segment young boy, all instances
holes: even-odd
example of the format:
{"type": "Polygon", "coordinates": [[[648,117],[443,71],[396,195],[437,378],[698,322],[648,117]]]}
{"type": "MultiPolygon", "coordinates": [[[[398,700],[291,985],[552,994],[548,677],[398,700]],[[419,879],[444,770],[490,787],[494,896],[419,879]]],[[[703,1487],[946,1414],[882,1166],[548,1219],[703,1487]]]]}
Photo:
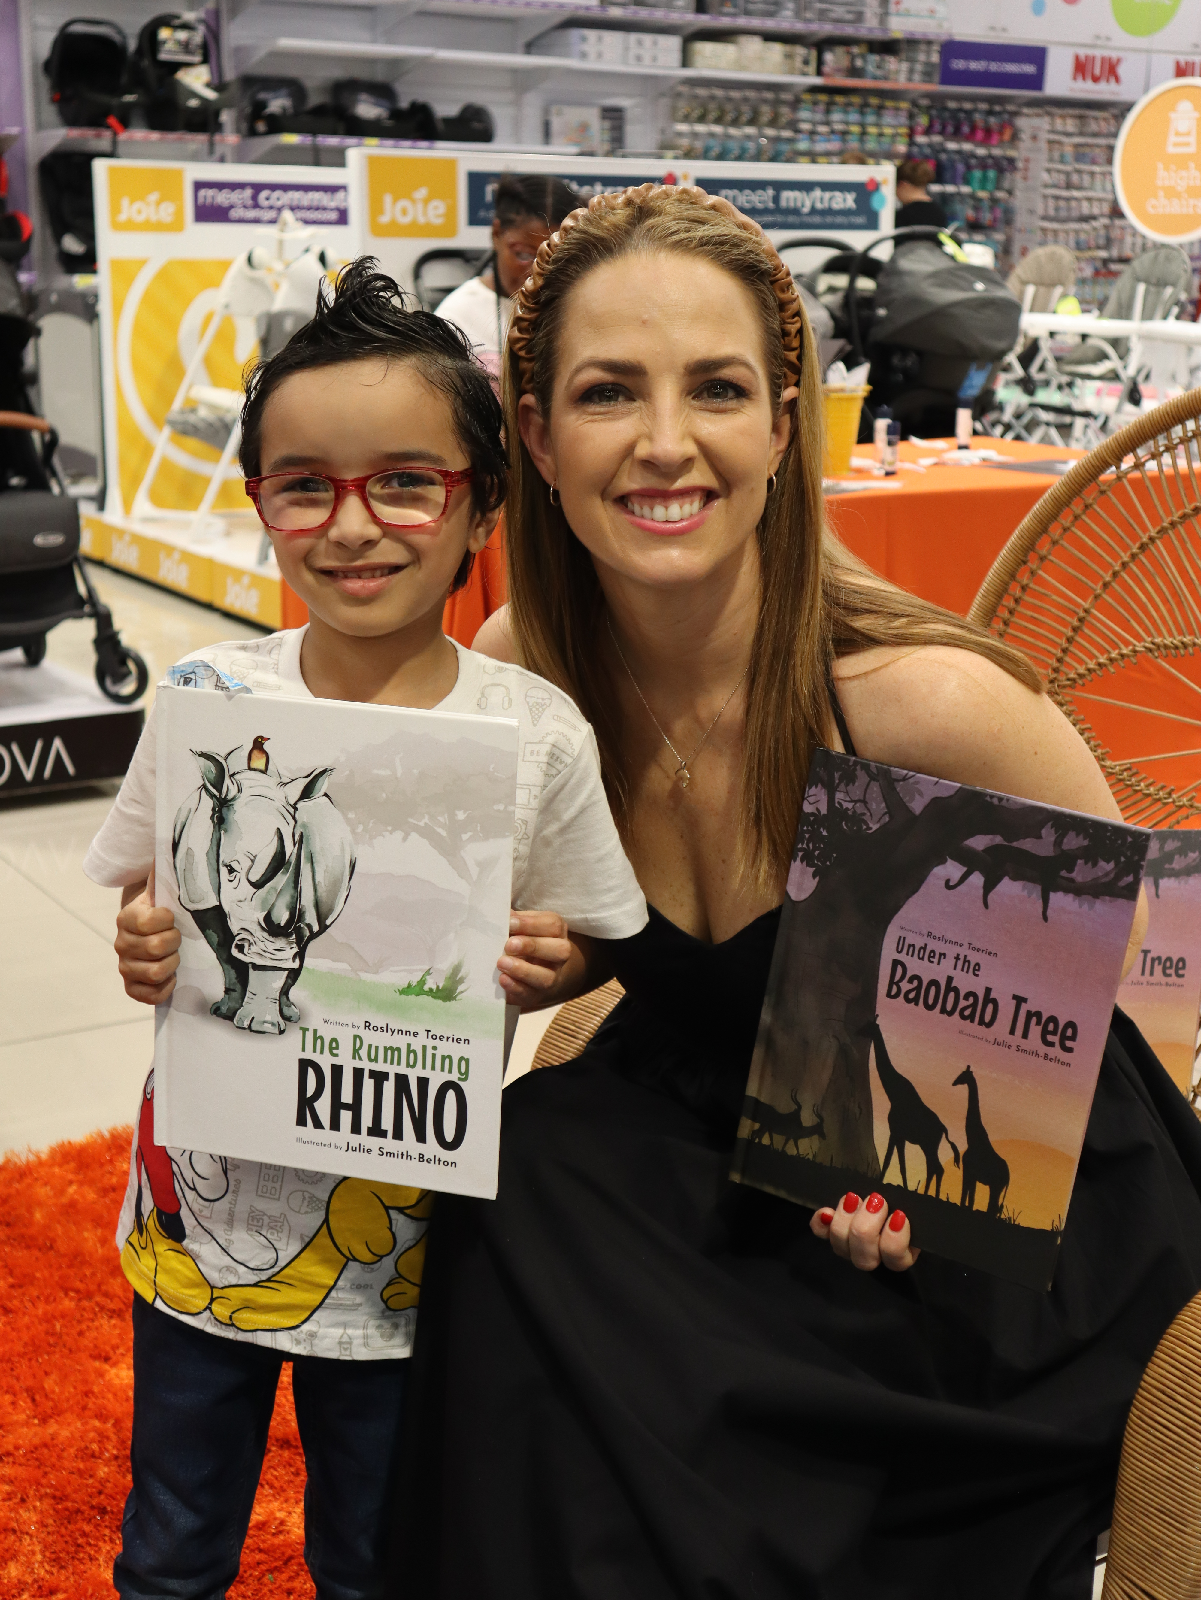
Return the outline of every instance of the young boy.
{"type": "MultiPolygon", "coordinates": [[[[232,679],[256,694],[339,699],[518,718],[521,732],[514,852],[512,934],[497,965],[508,999],[526,1008],[555,1002],[591,984],[592,940],[630,937],[646,924],[646,908],[607,808],[593,734],[572,703],[540,678],[457,647],[439,626],[447,592],[463,582],[496,522],[507,479],[498,402],[465,337],[443,319],[404,309],[394,283],[360,260],[348,269],[311,324],[251,376],[244,416],[242,467],[286,580],[309,607],[308,627],[205,649],[171,674],[201,691],[232,679]]],[[[351,1180],[155,1144],[152,1073],[137,1117],[130,1180],[116,1239],[134,1291],[133,1478],[113,1580],[123,1596],[221,1597],[235,1578],[256,1490],[281,1363],[288,1358],[306,1463],[305,1559],[322,1600],[364,1600],[382,1590],[384,1543],[430,1197],[417,1190],[377,1185],[361,1196],[351,1180]],[[346,1261],[332,1290],[316,1301],[299,1258],[322,1226],[346,1261]],[[268,1296],[237,1293],[267,1283],[268,1296]]],[[[127,992],[150,1004],[170,996],[181,938],[168,909],[154,907],[155,725],[153,710],[113,810],[91,846],[84,868],[96,882],[124,889],[116,945],[127,992]]]]}

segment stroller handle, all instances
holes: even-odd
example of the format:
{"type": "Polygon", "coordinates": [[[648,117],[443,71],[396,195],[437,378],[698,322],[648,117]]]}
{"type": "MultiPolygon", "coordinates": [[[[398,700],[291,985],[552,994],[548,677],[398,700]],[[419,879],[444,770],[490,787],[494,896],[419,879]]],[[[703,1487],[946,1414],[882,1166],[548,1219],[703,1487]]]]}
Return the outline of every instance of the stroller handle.
{"type": "Polygon", "coordinates": [[[862,265],[877,247],[889,241],[924,239],[937,240],[952,231],[948,226],[916,225],[899,229],[889,234],[881,234],[858,253],[849,271],[846,301],[847,316],[852,347],[852,360],[857,364],[863,362],[865,355],[859,321],[857,297],[854,290],[862,265]]]}
{"type": "Polygon", "coordinates": [[[11,428],[48,434],[53,431],[51,424],[44,418],[24,413],[0,410],[0,428],[11,428]]]}

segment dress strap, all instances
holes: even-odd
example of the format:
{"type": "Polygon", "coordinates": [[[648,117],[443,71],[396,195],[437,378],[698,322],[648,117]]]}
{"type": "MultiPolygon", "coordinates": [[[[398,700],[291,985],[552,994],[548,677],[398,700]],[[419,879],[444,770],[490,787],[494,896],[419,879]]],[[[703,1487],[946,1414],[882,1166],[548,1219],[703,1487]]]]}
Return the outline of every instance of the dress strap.
{"type": "Polygon", "coordinates": [[[827,673],[827,688],[832,714],[845,752],[854,758],[857,754],[838,697],[834,682],[832,670],[827,673]]]}

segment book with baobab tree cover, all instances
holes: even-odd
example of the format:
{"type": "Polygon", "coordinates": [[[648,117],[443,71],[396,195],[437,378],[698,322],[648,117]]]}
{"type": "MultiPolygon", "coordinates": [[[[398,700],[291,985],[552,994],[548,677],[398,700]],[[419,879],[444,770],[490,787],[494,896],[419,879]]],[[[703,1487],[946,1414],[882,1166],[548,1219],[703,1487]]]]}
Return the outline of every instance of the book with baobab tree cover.
{"type": "Polygon", "coordinates": [[[1149,835],[1143,830],[822,750],[811,766],[735,1151],[733,1178],[813,1207],[836,1204],[844,1193],[878,1191],[910,1217],[914,1245],[1038,1288],[1049,1288],[1135,911],[1149,835]]]}
{"type": "Polygon", "coordinates": [[[1201,1003],[1201,830],[1157,830],[1151,835],[1144,876],[1149,914],[1148,928],[1132,968],[1119,990],[1116,1003],[1130,1016],[1181,1091],[1187,1095],[1191,1089],[1201,1003]]]}
{"type": "Polygon", "coordinates": [[[176,987],[156,1017],[154,1127],[159,1144],[395,1184],[492,1197],[496,1190],[505,1011],[495,963],[508,935],[519,725],[509,719],[251,694],[229,683],[218,693],[164,685],[157,694],[156,901],[171,906],[183,936],[176,987]]]}

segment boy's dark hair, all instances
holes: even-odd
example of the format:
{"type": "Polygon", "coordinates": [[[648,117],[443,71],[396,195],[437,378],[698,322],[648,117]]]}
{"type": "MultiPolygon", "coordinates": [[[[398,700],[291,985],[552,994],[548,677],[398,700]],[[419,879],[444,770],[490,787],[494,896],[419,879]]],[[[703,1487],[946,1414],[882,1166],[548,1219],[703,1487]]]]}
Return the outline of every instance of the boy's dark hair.
{"type": "Polygon", "coordinates": [[[545,223],[553,232],[565,218],[584,203],[577,191],[561,178],[545,175],[504,173],[498,181],[494,203],[494,213],[503,231],[528,219],[545,223]]]}
{"type": "MultiPolygon", "coordinates": [[[[488,373],[474,356],[471,343],[456,325],[423,310],[379,269],[374,257],[358,258],[339,274],[331,294],[324,286],[313,319],[297,331],[277,354],[256,364],[247,376],[239,461],[247,479],[260,474],[263,415],[269,399],[282,382],[293,373],[363,359],[382,358],[413,362],[427,381],[448,399],[455,430],[472,468],[471,495],[477,511],[487,513],[502,505],[507,489],[508,462],[503,440],[503,415],[488,373]]],[[[450,592],[463,588],[470,574],[474,555],[468,550],[456,572],[450,592]]]]}

